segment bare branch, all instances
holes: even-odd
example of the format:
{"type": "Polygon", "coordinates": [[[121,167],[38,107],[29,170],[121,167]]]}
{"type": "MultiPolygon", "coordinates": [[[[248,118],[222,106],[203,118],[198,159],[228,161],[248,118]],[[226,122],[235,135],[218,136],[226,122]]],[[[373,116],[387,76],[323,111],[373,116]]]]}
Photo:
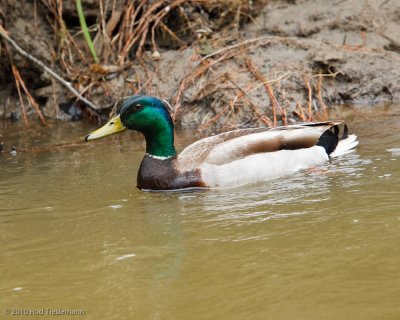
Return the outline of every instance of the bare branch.
{"type": "Polygon", "coordinates": [[[51,76],[57,80],[63,85],[79,99],[87,105],[91,110],[98,112],[99,108],[94,104],[82,96],[71,84],[71,83],[65,80],[60,76],[48,67],[42,62],[33,56],[28,53],[23,49],[11,38],[9,36],[4,28],[0,25],[0,35],[19,53],[43,69],[51,76]]]}

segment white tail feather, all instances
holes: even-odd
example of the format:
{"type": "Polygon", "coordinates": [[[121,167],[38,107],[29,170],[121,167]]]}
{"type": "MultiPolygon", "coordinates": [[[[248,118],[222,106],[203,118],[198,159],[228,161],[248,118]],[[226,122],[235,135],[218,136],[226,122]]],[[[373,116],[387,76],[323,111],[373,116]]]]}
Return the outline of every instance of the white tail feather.
{"type": "Polygon", "coordinates": [[[346,139],[342,140],[339,141],[337,146],[335,150],[330,154],[330,157],[338,157],[352,152],[355,151],[354,147],[356,147],[359,143],[355,134],[351,134],[353,135],[349,135],[346,139]]]}

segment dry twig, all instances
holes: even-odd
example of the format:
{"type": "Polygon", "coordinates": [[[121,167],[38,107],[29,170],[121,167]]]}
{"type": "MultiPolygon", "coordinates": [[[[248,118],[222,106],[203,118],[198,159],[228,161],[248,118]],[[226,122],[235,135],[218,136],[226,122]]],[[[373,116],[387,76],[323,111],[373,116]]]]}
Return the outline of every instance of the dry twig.
{"type": "Polygon", "coordinates": [[[47,72],[51,76],[57,80],[65,87],[71,92],[79,99],[87,105],[93,111],[98,111],[98,107],[91,102],[85,98],[72,86],[70,82],[68,82],[44,64],[44,63],[28,53],[24,50],[10,37],[2,26],[0,26],[0,35],[19,53],[23,56],[27,58],[34,63],[47,72]]]}
{"type": "Polygon", "coordinates": [[[304,75],[303,78],[304,81],[308,90],[308,121],[312,121],[312,89],[310,84],[308,80],[306,75],[304,75]]]}
{"type": "Polygon", "coordinates": [[[260,71],[256,70],[256,69],[253,63],[249,57],[245,57],[245,61],[248,68],[255,78],[263,83],[266,90],[270,99],[272,107],[273,119],[273,124],[274,128],[277,124],[276,112],[276,108],[280,110],[283,117],[282,116],[283,125],[287,125],[286,120],[284,116],[285,113],[283,109],[280,105],[275,96],[272,88],[267,81],[260,71]]]}
{"type": "Polygon", "coordinates": [[[30,93],[27,88],[17,68],[13,65],[12,67],[13,73],[15,77],[16,81],[20,84],[17,85],[19,93],[20,93],[19,86],[20,85],[24,91],[31,105],[34,109],[35,111],[38,115],[42,123],[42,124],[46,125],[46,122],[44,117],[39,107],[39,106],[30,93]]]}
{"type": "Polygon", "coordinates": [[[323,78],[321,75],[318,79],[317,92],[318,96],[318,100],[320,105],[322,109],[322,114],[324,118],[327,118],[327,107],[323,100],[322,93],[323,78]]]}
{"type": "Polygon", "coordinates": [[[18,74],[19,74],[17,69],[16,69],[15,65],[12,65],[12,70],[14,77],[18,93],[21,109],[25,125],[28,127],[29,127],[29,125],[28,118],[27,118],[25,106],[22,96],[18,74]]]}
{"type": "Polygon", "coordinates": [[[196,79],[202,75],[213,66],[238,54],[238,52],[229,52],[215,60],[213,60],[210,62],[204,61],[202,65],[198,65],[185,76],[180,82],[177,94],[175,98],[175,106],[174,111],[172,117],[175,122],[177,115],[180,108],[182,96],[185,89],[196,79]]]}

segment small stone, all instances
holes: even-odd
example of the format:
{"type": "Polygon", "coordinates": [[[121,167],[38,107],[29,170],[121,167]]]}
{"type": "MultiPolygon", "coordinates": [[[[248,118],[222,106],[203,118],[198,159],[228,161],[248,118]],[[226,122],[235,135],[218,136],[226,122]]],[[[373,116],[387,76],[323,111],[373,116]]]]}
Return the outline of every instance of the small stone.
{"type": "Polygon", "coordinates": [[[161,56],[159,52],[157,50],[152,53],[152,58],[157,61],[160,60],[161,56]]]}

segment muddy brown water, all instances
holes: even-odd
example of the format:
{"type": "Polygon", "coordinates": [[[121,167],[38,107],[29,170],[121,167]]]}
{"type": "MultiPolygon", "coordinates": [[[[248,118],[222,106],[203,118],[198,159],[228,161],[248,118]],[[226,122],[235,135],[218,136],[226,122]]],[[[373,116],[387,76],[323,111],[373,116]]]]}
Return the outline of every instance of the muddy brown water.
{"type": "MultiPolygon", "coordinates": [[[[346,118],[351,129],[358,134],[360,142],[357,152],[314,170],[302,172],[296,175],[235,189],[184,193],[144,193],[135,188],[136,173],[143,153],[143,142],[138,134],[126,133],[120,137],[74,147],[64,147],[18,153],[14,156],[5,151],[0,157],[0,319],[55,319],[54,312],[81,312],[81,315],[59,317],[65,319],[339,319],[400,319],[400,110],[399,106],[363,107],[334,111],[330,118],[346,118]]],[[[32,147],[77,141],[95,127],[81,124],[65,124],[51,130],[42,129],[35,133],[29,132],[20,125],[3,127],[1,131],[5,143],[32,147]]],[[[180,149],[194,139],[190,134],[178,134],[177,144],[180,149]]]]}

